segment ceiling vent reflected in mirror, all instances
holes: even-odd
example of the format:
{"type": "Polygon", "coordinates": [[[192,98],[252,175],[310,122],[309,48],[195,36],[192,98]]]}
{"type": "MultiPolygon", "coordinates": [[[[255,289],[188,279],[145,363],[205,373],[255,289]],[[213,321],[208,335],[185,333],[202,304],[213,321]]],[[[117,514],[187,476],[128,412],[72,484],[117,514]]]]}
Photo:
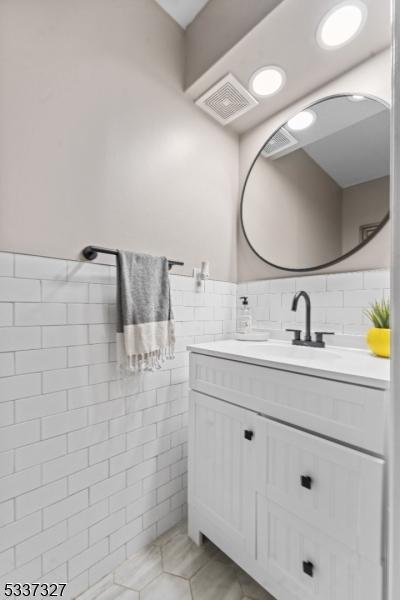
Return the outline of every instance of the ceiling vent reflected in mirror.
{"type": "Polygon", "coordinates": [[[298,140],[292,135],[282,126],[281,129],[271,138],[262,151],[262,155],[267,158],[278,157],[285,151],[297,144],[298,140]]]}
{"type": "Polygon", "coordinates": [[[226,125],[245,113],[259,103],[236,78],[230,73],[222,79],[208,90],[194,103],[223,125],[226,125]]]}

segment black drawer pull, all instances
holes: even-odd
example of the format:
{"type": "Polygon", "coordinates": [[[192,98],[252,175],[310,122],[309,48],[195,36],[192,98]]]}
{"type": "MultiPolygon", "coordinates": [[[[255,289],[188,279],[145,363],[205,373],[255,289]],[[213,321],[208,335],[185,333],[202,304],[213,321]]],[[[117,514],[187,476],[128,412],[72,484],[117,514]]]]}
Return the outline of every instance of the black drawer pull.
{"type": "Polygon", "coordinates": [[[302,565],[303,567],[303,572],[309,576],[312,577],[314,576],[314,566],[312,562],[308,561],[303,561],[302,565]]]}
{"type": "Polygon", "coordinates": [[[301,486],[309,490],[311,490],[313,481],[311,476],[307,476],[303,475],[301,477],[301,486]]]}
{"type": "Polygon", "coordinates": [[[251,441],[253,439],[254,433],[253,431],[249,430],[245,430],[244,433],[244,438],[247,440],[251,441]]]}

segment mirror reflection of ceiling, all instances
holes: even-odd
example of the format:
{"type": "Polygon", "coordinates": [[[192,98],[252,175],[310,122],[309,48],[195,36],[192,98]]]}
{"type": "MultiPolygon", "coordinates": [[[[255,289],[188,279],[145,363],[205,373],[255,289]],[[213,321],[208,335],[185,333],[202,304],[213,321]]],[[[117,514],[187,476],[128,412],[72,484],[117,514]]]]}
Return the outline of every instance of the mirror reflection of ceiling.
{"type": "Polygon", "coordinates": [[[365,100],[357,102],[352,101],[351,97],[336,97],[313,106],[312,110],[316,117],[315,122],[311,127],[294,132],[285,127],[293,139],[290,146],[281,152],[275,153],[271,158],[276,159],[301,148],[342,188],[347,187],[389,175],[390,169],[390,114],[386,107],[379,102],[365,100]],[[375,142],[371,153],[371,140],[375,142]]]}
{"type": "Polygon", "coordinates": [[[296,130],[296,119],[290,119],[267,140],[250,169],[243,192],[241,213],[244,232],[253,251],[268,264],[289,270],[314,270],[342,260],[345,255],[356,251],[376,234],[386,221],[389,212],[390,134],[389,127],[390,111],[384,103],[376,99],[359,96],[359,101],[354,102],[353,95],[326,98],[308,107],[300,115],[309,117],[308,127],[296,130]]]}

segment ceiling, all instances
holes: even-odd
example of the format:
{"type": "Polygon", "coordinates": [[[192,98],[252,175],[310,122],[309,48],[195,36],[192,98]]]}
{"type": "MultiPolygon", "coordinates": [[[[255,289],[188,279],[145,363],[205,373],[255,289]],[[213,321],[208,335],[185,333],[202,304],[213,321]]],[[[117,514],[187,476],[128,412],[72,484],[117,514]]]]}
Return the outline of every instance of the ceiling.
{"type": "Polygon", "coordinates": [[[362,62],[391,45],[391,33],[390,0],[363,0],[368,9],[368,19],[362,31],[351,43],[336,50],[325,51],[316,42],[316,31],[323,16],[334,6],[340,3],[340,0],[283,0],[280,4],[190,86],[186,91],[194,100],[200,97],[204,92],[230,72],[247,88],[250,77],[255,70],[265,65],[278,65],[285,70],[287,77],[286,85],[278,94],[264,99],[260,99],[260,104],[227,126],[241,134],[268,118],[362,62]]]}
{"type": "Polygon", "coordinates": [[[155,0],[184,30],[188,26],[207,3],[210,0],[155,0]]]}

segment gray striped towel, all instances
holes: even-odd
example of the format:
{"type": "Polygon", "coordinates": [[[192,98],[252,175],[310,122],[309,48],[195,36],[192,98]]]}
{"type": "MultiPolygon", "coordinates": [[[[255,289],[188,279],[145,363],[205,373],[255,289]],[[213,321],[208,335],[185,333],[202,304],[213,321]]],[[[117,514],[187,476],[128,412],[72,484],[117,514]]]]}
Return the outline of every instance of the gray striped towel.
{"type": "Polygon", "coordinates": [[[174,357],[175,334],[170,289],[168,262],[167,258],[129,252],[119,250],[117,258],[117,359],[122,372],[136,372],[160,368],[164,361],[174,357]]]}

